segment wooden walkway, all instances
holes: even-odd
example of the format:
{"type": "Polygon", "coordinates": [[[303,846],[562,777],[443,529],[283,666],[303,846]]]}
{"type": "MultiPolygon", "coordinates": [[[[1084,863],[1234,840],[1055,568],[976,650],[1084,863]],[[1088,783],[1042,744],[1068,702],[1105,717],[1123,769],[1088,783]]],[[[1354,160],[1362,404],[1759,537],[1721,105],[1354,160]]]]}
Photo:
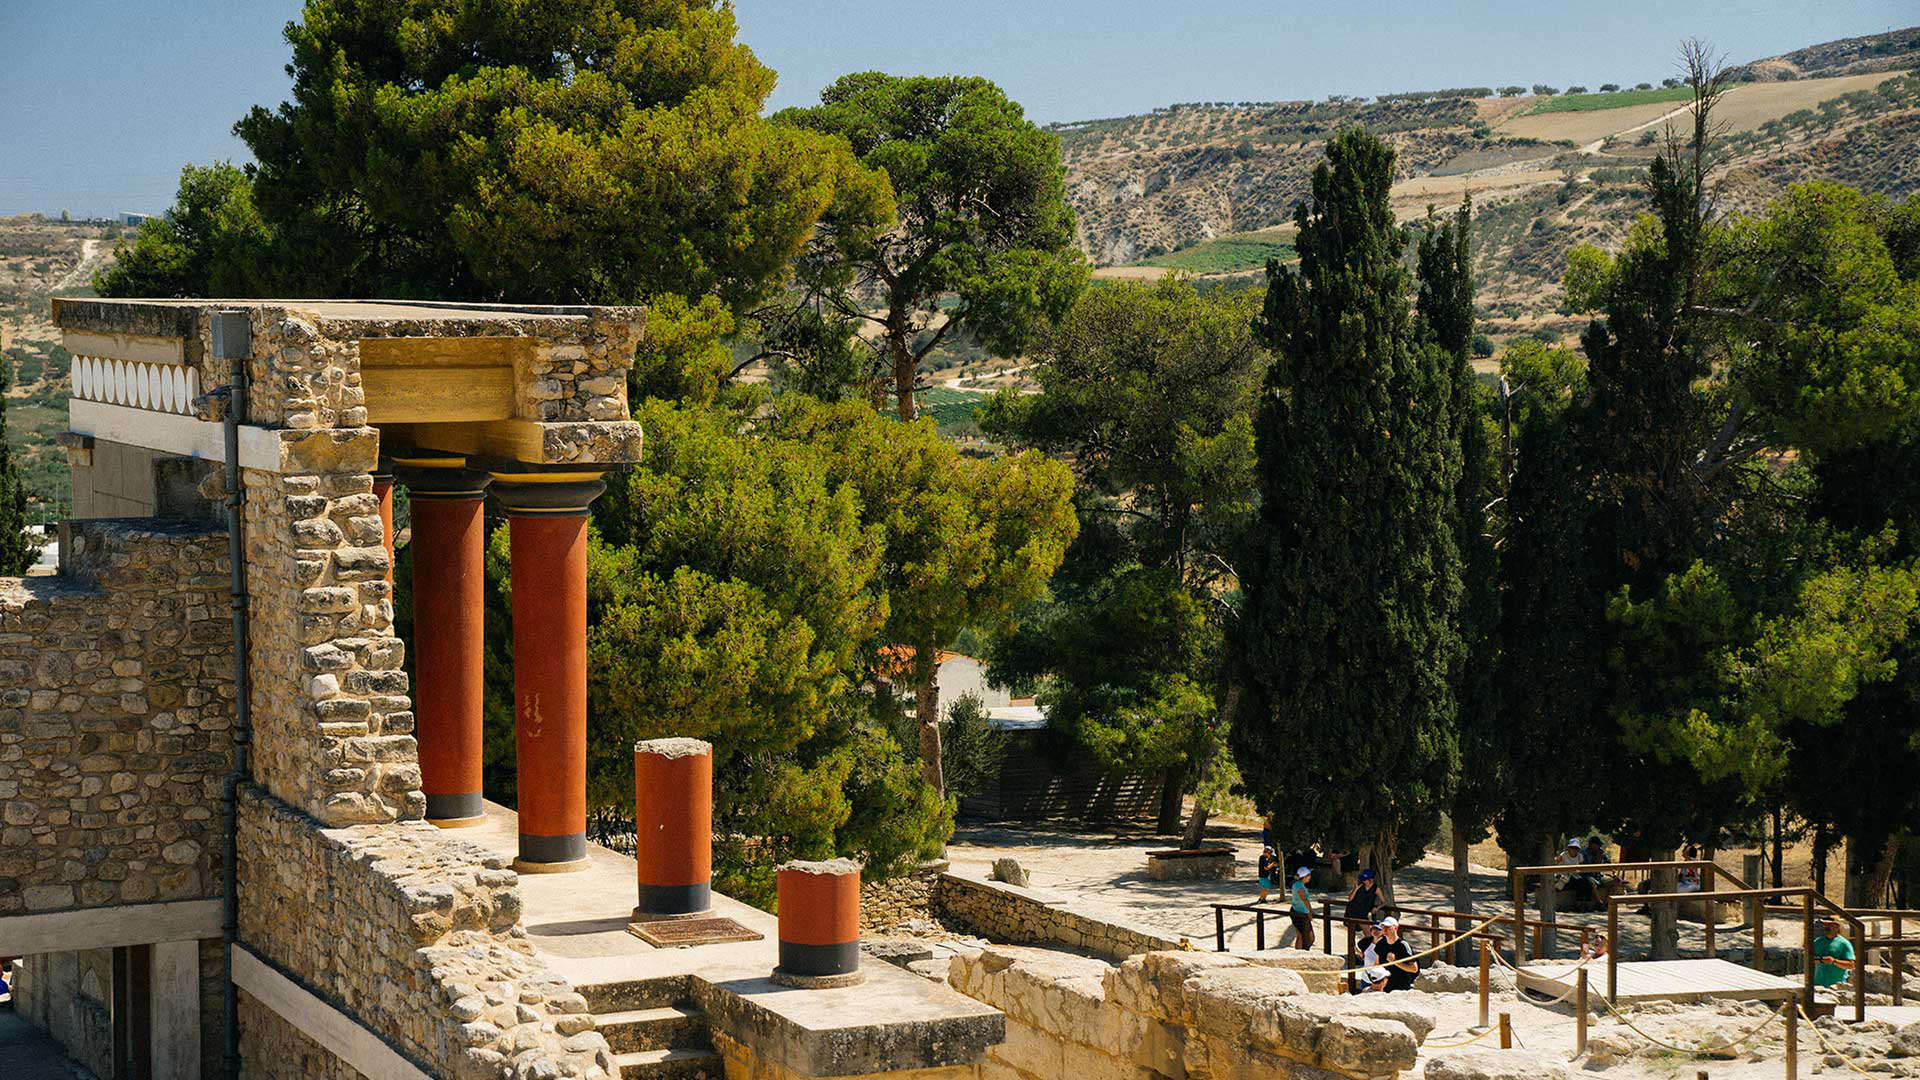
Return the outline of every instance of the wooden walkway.
{"type": "MultiPolygon", "coordinates": [[[[1694,1002],[1713,999],[1781,1000],[1799,995],[1803,981],[1767,974],[1720,959],[1688,959],[1665,961],[1622,962],[1618,964],[1616,1005],[1641,1001],[1666,1000],[1694,1002]]],[[[1557,997],[1573,989],[1577,964],[1569,963],[1536,963],[1520,968],[1518,978],[1521,987],[1557,997]]],[[[1605,962],[1594,962],[1587,966],[1589,993],[1597,997],[1607,994],[1605,962]]]]}

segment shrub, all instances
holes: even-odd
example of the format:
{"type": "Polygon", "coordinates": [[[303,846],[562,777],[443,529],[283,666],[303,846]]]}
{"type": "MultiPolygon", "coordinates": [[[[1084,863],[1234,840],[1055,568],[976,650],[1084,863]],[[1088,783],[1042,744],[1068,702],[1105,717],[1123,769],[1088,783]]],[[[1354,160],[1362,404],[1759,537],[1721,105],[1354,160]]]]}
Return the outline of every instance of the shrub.
{"type": "Polygon", "coordinates": [[[1567,88],[1566,93],[1570,95],[1588,93],[1589,91],[1587,87],[1583,85],[1574,85],[1567,88]]]}
{"type": "Polygon", "coordinates": [[[1493,356],[1495,352],[1495,344],[1490,336],[1483,332],[1474,334],[1471,343],[1471,350],[1475,357],[1484,358],[1493,356]]]}
{"type": "Polygon", "coordinates": [[[1006,752],[1006,738],[991,727],[987,710],[979,696],[970,693],[959,695],[949,711],[942,746],[943,767],[949,793],[960,795],[975,794],[988,788],[997,780],[1006,752]]]}
{"type": "Polygon", "coordinates": [[[1533,94],[1537,96],[1554,96],[1560,92],[1555,88],[1545,84],[1534,84],[1531,88],[1533,94]]]}
{"type": "Polygon", "coordinates": [[[1614,83],[1605,83],[1600,85],[1599,90],[1604,93],[1611,93],[1620,91],[1620,84],[1614,83]]]}

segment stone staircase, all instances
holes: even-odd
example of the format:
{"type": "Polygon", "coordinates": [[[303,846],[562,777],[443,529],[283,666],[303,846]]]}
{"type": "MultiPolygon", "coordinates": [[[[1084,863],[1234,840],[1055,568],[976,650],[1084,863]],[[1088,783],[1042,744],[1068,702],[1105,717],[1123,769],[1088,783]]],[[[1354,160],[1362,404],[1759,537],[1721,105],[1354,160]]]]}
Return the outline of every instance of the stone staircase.
{"type": "Polygon", "coordinates": [[[594,1014],[599,1031],[609,1042],[622,1080],[724,1080],[723,1061],[710,1042],[705,1014],[688,999],[686,976],[675,976],[580,988],[594,1014]]]}

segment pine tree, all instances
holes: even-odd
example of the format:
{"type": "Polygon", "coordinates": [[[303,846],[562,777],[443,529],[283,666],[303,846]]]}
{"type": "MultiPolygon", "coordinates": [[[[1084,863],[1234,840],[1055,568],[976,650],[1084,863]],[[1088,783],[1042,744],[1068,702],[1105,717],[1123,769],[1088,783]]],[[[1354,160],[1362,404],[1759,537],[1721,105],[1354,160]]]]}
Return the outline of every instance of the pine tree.
{"type": "Polygon", "coordinates": [[[1243,776],[1259,807],[1273,814],[1275,840],[1285,846],[1372,847],[1376,864],[1390,873],[1400,838],[1425,841],[1418,831],[1448,799],[1458,763],[1452,681],[1462,653],[1457,617],[1462,571],[1453,528],[1459,467],[1453,403],[1454,355],[1419,341],[1411,308],[1405,237],[1388,203],[1394,152],[1377,138],[1355,128],[1336,135],[1312,179],[1311,201],[1297,210],[1299,270],[1271,265],[1260,331],[1276,351],[1256,423],[1261,494],[1260,526],[1247,559],[1245,612],[1236,650],[1247,693],[1231,740],[1243,776]]]}
{"type": "Polygon", "coordinates": [[[7,362],[0,358],[0,576],[15,576],[23,574],[37,559],[38,545],[26,532],[28,521],[26,490],[8,438],[6,414],[6,393],[10,385],[7,362]]]}

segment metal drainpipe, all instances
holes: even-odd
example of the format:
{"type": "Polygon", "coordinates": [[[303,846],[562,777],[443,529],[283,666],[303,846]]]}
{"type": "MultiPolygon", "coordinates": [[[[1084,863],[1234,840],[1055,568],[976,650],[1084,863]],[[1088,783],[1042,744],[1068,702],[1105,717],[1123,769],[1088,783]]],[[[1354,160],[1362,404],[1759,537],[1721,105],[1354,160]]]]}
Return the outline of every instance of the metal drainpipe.
{"type": "Polygon", "coordinates": [[[251,354],[249,315],[239,311],[216,311],[212,321],[213,355],[230,361],[230,382],[214,394],[224,399],[225,502],[229,532],[231,624],[234,647],[234,764],[225,781],[223,795],[226,830],[224,876],[223,941],[225,1072],[229,1080],[240,1080],[237,988],[234,984],[232,954],[238,943],[237,851],[238,791],[249,775],[250,718],[249,629],[248,593],[243,526],[243,500],[239,434],[247,409],[247,363],[251,354]]]}

